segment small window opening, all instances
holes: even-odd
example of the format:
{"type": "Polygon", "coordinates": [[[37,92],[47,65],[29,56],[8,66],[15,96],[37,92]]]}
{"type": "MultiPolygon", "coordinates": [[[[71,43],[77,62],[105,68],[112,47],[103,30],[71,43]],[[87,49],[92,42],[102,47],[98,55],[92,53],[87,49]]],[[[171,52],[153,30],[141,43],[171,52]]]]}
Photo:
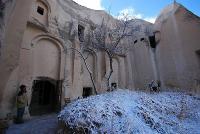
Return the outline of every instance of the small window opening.
{"type": "Polygon", "coordinates": [[[84,98],[88,97],[92,95],[92,88],[90,87],[84,87],[83,90],[83,95],[82,93],[83,98],[84,98]]]}
{"type": "Polygon", "coordinates": [[[44,15],[44,8],[43,8],[39,6],[38,5],[37,11],[40,15],[44,15]]]}
{"type": "Polygon", "coordinates": [[[135,40],[134,43],[135,45],[137,42],[137,40],[135,40]]]}
{"type": "Polygon", "coordinates": [[[149,36],[149,40],[151,48],[156,48],[156,44],[155,35],[151,36],[149,36]]]}
{"type": "Polygon", "coordinates": [[[83,26],[79,25],[78,26],[78,33],[79,41],[82,42],[84,41],[84,32],[85,28],[83,26]]]}
{"type": "Polygon", "coordinates": [[[144,38],[141,38],[140,41],[144,41],[144,38]]]}

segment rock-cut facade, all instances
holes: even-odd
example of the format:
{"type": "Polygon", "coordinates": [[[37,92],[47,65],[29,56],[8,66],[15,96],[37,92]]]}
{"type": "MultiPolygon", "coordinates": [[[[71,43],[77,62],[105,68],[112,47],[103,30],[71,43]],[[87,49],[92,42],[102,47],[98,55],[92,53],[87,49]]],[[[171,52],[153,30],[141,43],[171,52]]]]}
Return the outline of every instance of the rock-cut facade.
{"type": "MultiPolygon", "coordinates": [[[[81,50],[81,45],[82,39],[86,38],[87,33],[91,31],[103,21],[107,22],[107,27],[111,27],[119,21],[104,11],[98,10],[93,10],[79,5],[71,0],[4,0],[0,2],[0,100],[0,119],[14,114],[16,110],[15,102],[17,93],[21,84],[27,85],[27,90],[29,109],[30,115],[38,115],[57,111],[67,103],[75,99],[89,96],[94,94],[94,89],[87,70],[80,55],[70,49],[72,47],[81,50]]],[[[140,27],[143,32],[139,32],[133,37],[131,42],[126,42],[132,47],[125,53],[120,55],[115,55],[113,59],[113,73],[110,79],[110,84],[123,89],[144,90],[148,90],[148,85],[152,80],[159,81],[162,90],[184,90],[189,92],[200,93],[200,26],[200,18],[178,3],[173,3],[161,11],[154,24],[138,19],[132,20],[131,25],[134,27],[140,27]]],[[[106,81],[109,71],[109,59],[105,52],[100,50],[93,50],[89,51],[82,51],[83,55],[87,57],[87,63],[92,73],[98,94],[106,92],[106,81]]]]}

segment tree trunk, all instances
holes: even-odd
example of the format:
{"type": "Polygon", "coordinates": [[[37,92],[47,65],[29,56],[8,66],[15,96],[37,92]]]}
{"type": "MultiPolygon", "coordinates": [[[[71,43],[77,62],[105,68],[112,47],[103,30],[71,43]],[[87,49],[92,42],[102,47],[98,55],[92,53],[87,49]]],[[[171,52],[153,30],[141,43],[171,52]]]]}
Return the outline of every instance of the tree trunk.
{"type": "Polygon", "coordinates": [[[95,94],[97,95],[98,94],[97,91],[94,80],[92,72],[90,70],[86,61],[86,59],[80,51],[74,48],[68,48],[73,50],[78,53],[79,53],[79,54],[83,60],[84,62],[84,64],[89,74],[90,78],[91,79],[94,90],[95,94]]]}
{"type": "Polygon", "coordinates": [[[111,91],[110,80],[111,76],[113,72],[113,63],[112,65],[113,61],[111,54],[108,52],[107,52],[109,59],[109,63],[110,69],[109,74],[107,78],[107,91],[111,91]]]}

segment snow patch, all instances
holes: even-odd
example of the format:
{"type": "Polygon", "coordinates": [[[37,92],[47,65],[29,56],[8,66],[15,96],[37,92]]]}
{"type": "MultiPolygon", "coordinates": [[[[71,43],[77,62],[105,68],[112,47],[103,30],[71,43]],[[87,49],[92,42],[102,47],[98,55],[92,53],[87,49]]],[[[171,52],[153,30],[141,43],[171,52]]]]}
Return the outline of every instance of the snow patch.
{"type": "Polygon", "coordinates": [[[182,133],[192,134],[196,133],[200,133],[200,97],[196,97],[191,95],[175,92],[168,92],[156,93],[152,94],[141,92],[135,92],[127,90],[119,90],[114,92],[89,97],[85,99],[81,99],[73,102],[68,105],[62,110],[58,116],[58,120],[65,122],[66,125],[71,128],[83,128],[90,133],[117,133],[152,134],[160,134],[171,133],[175,134],[182,133]]]}

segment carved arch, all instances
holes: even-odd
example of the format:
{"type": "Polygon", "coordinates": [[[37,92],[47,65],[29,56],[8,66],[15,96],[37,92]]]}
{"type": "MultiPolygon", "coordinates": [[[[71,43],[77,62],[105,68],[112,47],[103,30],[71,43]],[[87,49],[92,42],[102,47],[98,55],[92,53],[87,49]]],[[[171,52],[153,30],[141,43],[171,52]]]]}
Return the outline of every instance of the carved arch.
{"type": "Polygon", "coordinates": [[[67,48],[65,46],[63,41],[49,34],[41,34],[39,35],[38,35],[34,38],[33,39],[31,42],[31,45],[33,48],[38,45],[40,41],[45,40],[47,40],[51,42],[58,48],[59,56],[60,60],[59,58],[59,75],[58,73],[59,77],[58,75],[59,80],[63,80],[64,78],[64,74],[65,58],[65,53],[64,53],[67,48]]]}
{"type": "Polygon", "coordinates": [[[94,75],[93,73],[94,79],[94,81],[97,82],[98,75],[98,71],[97,68],[98,70],[97,65],[97,58],[98,60],[96,52],[93,50],[89,48],[88,48],[84,50],[83,53],[86,52],[90,53],[94,58],[94,62],[93,60],[94,66],[94,73],[93,71],[94,75]]]}
{"type": "Polygon", "coordinates": [[[53,42],[57,45],[58,45],[59,49],[62,51],[63,51],[68,48],[66,46],[65,48],[64,41],[61,40],[52,35],[48,34],[40,34],[38,35],[32,39],[31,44],[34,48],[34,45],[38,44],[36,43],[43,39],[47,39],[53,42]]]}
{"type": "MultiPolygon", "coordinates": [[[[118,68],[117,73],[117,87],[119,87],[120,81],[120,61],[118,56],[116,54],[113,58],[113,64],[115,59],[117,63],[117,70],[118,68]]],[[[112,71],[114,71],[112,75],[114,75],[115,71],[115,70],[112,71]]],[[[114,65],[113,68],[114,69],[114,65]]],[[[111,75],[111,77],[112,77],[112,76],[111,75]]],[[[111,82],[111,81],[110,80],[110,82],[111,82]]]]}

